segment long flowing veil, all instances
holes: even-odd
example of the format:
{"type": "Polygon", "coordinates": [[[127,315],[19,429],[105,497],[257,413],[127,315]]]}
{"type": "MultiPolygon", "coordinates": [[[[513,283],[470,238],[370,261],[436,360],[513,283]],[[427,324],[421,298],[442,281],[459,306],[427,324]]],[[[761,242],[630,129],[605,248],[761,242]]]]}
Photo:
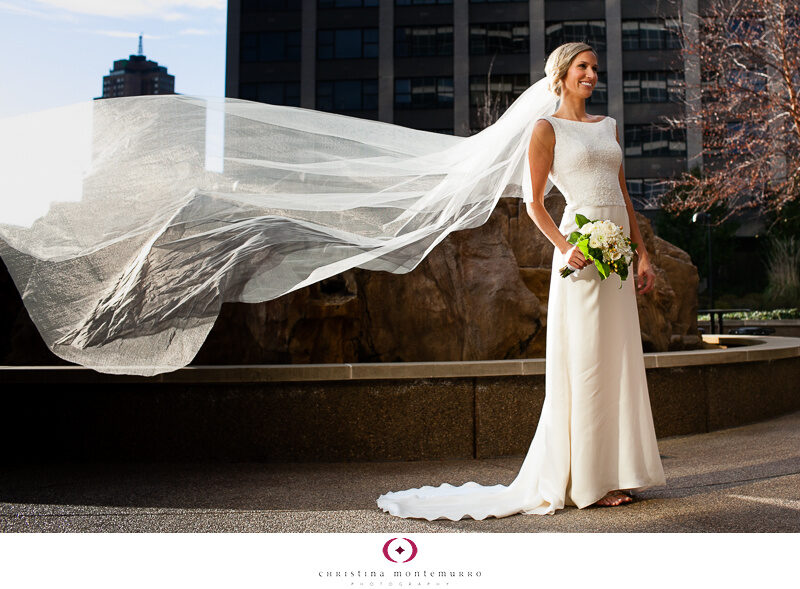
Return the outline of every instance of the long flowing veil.
{"type": "Polygon", "coordinates": [[[483,225],[502,195],[531,195],[527,148],[535,119],[555,111],[557,100],[544,78],[527,89],[493,125],[470,137],[456,137],[326,112],[231,99],[184,96],[146,96],[100,100],[0,120],[0,253],[40,334],[56,356],[104,372],[150,376],[186,366],[199,350],[225,301],[258,302],[269,300],[354,267],[398,273],[410,272],[449,232],[483,225]]]}

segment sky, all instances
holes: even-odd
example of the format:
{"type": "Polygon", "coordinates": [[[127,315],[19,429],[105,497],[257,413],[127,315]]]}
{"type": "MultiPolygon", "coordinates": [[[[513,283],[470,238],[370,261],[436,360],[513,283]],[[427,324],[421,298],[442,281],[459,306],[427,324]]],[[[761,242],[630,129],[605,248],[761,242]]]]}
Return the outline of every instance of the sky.
{"type": "Polygon", "coordinates": [[[167,67],[169,73],[175,76],[175,92],[200,96],[224,96],[227,0],[0,0],[0,118],[88,101],[102,95],[102,79],[111,69],[114,61],[138,53],[138,36],[143,33],[143,53],[147,58],[167,67]]]}

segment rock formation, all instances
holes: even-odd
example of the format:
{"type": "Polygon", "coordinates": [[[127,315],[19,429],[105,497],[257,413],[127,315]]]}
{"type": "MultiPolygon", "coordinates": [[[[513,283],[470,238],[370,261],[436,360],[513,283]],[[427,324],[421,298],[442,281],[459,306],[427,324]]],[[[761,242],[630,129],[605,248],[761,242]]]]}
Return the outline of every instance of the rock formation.
{"type": "MultiPolygon", "coordinates": [[[[481,360],[541,357],[545,352],[547,300],[553,247],[532,221],[520,199],[503,197],[484,226],[449,234],[411,273],[399,274],[353,269],[269,302],[254,304],[227,303],[194,363],[325,363],[481,360]]],[[[637,297],[644,352],[701,347],[696,320],[698,274],[687,253],[654,235],[648,219],[637,213],[637,219],[657,277],[655,290],[637,297]]],[[[546,207],[558,224],[565,202],[557,193],[546,198],[546,207]]]]}

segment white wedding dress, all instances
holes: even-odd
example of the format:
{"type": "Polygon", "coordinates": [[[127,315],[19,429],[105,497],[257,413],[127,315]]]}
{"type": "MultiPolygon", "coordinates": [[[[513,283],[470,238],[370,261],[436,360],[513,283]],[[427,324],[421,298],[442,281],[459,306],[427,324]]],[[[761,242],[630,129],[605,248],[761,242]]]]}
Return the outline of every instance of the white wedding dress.
{"type": "MultiPolygon", "coordinates": [[[[392,515],[407,518],[458,520],[466,516],[477,520],[518,514],[551,514],[567,505],[586,508],[614,489],[640,490],[666,483],[655,435],[644,365],[633,273],[623,282],[615,273],[603,282],[593,264],[562,279],[558,270],[567,263],[564,255],[554,247],[547,315],[545,399],[535,434],[519,473],[510,485],[483,486],[471,481],[459,486],[444,484],[385,493],[376,500],[379,507],[392,515]]],[[[549,176],[564,196],[567,204],[559,228],[565,236],[577,228],[574,215],[579,212],[592,220],[608,219],[621,226],[630,237],[630,225],[618,176],[623,154],[615,136],[616,121],[610,116],[592,124],[547,116],[556,136],[553,164],[549,176]]],[[[525,182],[530,182],[530,172],[526,164],[525,182]]]]}

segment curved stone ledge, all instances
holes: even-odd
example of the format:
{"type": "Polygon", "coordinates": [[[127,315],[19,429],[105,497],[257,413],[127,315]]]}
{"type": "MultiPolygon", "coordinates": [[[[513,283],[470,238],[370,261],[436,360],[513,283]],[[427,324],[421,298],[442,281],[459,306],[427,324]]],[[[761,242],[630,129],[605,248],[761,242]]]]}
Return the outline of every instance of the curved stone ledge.
{"type": "MultiPolygon", "coordinates": [[[[102,374],[80,367],[2,367],[0,373],[4,396],[4,424],[0,431],[0,462],[60,461],[164,461],[195,460],[308,462],[482,458],[525,454],[536,428],[545,395],[544,359],[512,361],[383,364],[191,367],[149,378],[102,374]]],[[[648,389],[657,437],[707,432],[763,420],[800,410],[800,337],[704,335],[705,343],[729,348],[645,354],[648,389]]]]}
{"type": "MultiPolygon", "coordinates": [[[[316,364],[187,366],[178,370],[151,377],[102,374],[80,366],[0,366],[0,379],[7,382],[38,382],[54,380],[74,383],[88,381],[190,383],[302,382],[309,381],[384,380],[530,375],[545,375],[545,358],[527,359],[480,361],[316,364]]],[[[703,342],[709,345],[730,346],[725,349],[710,349],[652,353],[644,353],[645,369],[723,364],[764,361],[800,357],[800,338],[791,337],[703,334],[703,342]]]]}

